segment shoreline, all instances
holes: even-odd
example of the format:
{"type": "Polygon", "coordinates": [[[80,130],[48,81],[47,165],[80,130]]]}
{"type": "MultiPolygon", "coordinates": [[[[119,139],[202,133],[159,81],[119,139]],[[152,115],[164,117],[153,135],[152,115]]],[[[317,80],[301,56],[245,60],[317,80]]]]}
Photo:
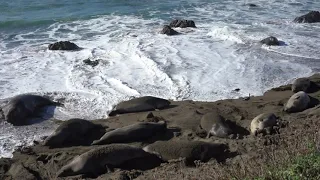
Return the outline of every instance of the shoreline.
{"type": "MultiPolygon", "coordinates": [[[[320,126],[319,118],[320,112],[317,108],[310,108],[301,112],[288,114],[282,111],[283,106],[292,94],[294,94],[291,90],[291,84],[287,84],[267,90],[262,96],[252,96],[248,99],[239,98],[237,99],[226,99],[209,102],[187,100],[181,101],[171,101],[172,107],[157,111],[152,111],[154,116],[165,120],[170,131],[167,134],[152,138],[146,141],[131,143],[130,144],[138,147],[142,147],[155,141],[160,139],[170,140],[175,139],[192,141],[199,140],[208,142],[228,144],[230,151],[241,154],[227,159],[233,163],[239,163],[239,158],[245,158],[248,162],[251,158],[255,158],[259,150],[269,148],[275,144],[269,140],[279,135],[261,136],[257,137],[250,135],[249,128],[251,120],[259,114],[268,112],[273,113],[286,125],[279,129],[279,134],[284,136],[286,142],[290,142],[290,134],[305,130],[304,126],[308,126],[310,132],[316,131],[320,126]],[[206,139],[199,136],[197,129],[202,116],[207,113],[216,110],[222,116],[236,125],[241,128],[242,135],[235,139],[221,138],[213,137],[206,139]],[[176,136],[177,129],[179,129],[180,134],[176,136]],[[292,131],[293,126],[298,129],[292,131]]],[[[56,148],[50,149],[42,145],[40,141],[38,144],[18,150],[13,153],[13,158],[0,158],[0,168],[7,169],[7,171],[0,171],[0,177],[17,179],[17,177],[36,177],[34,172],[43,179],[49,178],[53,178],[56,171],[60,169],[63,165],[74,157],[96,146],[77,146],[65,148],[56,148]],[[10,174],[9,170],[12,164],[17,166],[22,163],[23,166],[18,168],[23,175],[14,177],[10,174]]],[[[147,112],[139,112],[110,117],[106,119],[92,120],[96,124],[101,124],[106,125],[110,128],[117,128],[144,121],[146,116],[147,112]]],[[[172,171],[171,167],[173,163],[166,163],[160,167],[157,167],[145,170],[118,170],[113,173],[99,175],[99,178],[115,178],[124,172],[128,174],[138,171],[138,179],[146,179],[151,178],[155,174],[159,176],[166,171],[172,171]]],[[[320,73],[316,73],[308,78],[315,83],[320,85],[320,73]]],[[[312,97],[320,100],[320,91],[307,94],[312,97]]],[[[177,173],[171,177],[181,177],[181,173],[177,173]]],[[[172,166],[177,166],[181,168],[177,162],[172,166]]],[[[73,178],[77,179],[79,176],[73,178]]]]}

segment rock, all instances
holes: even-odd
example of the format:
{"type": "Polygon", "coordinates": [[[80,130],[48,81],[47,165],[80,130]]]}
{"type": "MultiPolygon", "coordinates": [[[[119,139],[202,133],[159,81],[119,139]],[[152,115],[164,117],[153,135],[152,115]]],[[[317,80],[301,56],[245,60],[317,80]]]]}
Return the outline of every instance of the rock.
{"type": "Polygon", "coordinates": [[[99,60],[95,60],[93,61],[89,59],[85,59],[84,61],[83,59],[83,63],[86,63],[84,64],[89,65],[93,67],[97,66],[99,64],[99,60]]]}
{"type": "Polygon", "coordinates": [[[180,34],[176,31],[174,30],[170,27],[171,26],[165,25],[160,33],[163,34],[165,34],[169,36],[174,35],[180,34]]]}
{"type": "Polygon", "coordinates": [[[176,20],[178,19],[174,20],[170,23],[170,25],[168,26],[173,27],[179,27],[181,28],[192,27],[196,28],[194,21],[190,20],[176,20]]]}
{"type": "Polygon", "coordinates": [[[13,179],[17,179],[32,180],[37,179],[37,177],[26,168],[23,164],[19,163],[17,164],[13,164],[10,168],[8,172],[11,175],[13,179]]]}
{"type": "Polygon", "coordinates": [[[276,38],[272,36],[269,37],[264,39],[260,41],[263,45],[264,44],[271,46],[276,46],[280,45],[280,44],[277,38],[276,38]]]}
{"type": "Polygon", "coordinates": [[[320,12],[318,11],[312,11],[308,13],[299,17],[296,17],[294,20],[294,22],[299,23],[313,23],[320,22],[320,12]]]}
{"type": "Polygon", "coordinates": [[[51,44],[48,46],[49,50],[77,50],[80,48],[77,45],[71,42],[67,41],[61,41],[51,44]]]}

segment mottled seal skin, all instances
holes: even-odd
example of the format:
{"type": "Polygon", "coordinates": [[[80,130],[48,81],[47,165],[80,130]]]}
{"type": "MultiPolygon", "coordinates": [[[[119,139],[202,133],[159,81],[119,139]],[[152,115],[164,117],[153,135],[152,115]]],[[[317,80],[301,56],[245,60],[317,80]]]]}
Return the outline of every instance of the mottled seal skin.
{"type": "Polygon", "coordinates": [[[311,84],[311,81],[307,78],[299,78],[295,80],[294,81],[292,85],[292,88],[291,88],[293,92],[298,93],[296,92],[302,91],[307,92],[307,91],[309,88],[311,84]]]}
{"type": "Polygon", "coordinates": [[[207,138],[211,137],[209,136],[211,135],[223,138],[228,136],[228,135],[232,134],[232,131],[228,125],[222,117],[216,112],[211,112],[206,114],[201,118],[201,120],[200,125],[202,129],[206,130],[207,134],[207,138]]]}
{"type": "Polygon", "coordinates": [[[185,162],[187,166],[188,165],[193,164],[195,160],[199,160],[203,162],[209,161],[212,158],[218,158],[224,155],[228,148],[225,144],[217,144],[200,141],[174,140],[176,141],[158,141],[143,148],[146,152],[152,153],[158,155],[162,160],[167,161],[175,159],[184,158],[185,158],[185,162]]]}
{"type": "Polygon", "coordinates": [[[62,147],[74,145],[81,145],[85,142],[83,142],[86,137],[86,136],[90,136],[89,132],[93,130],[98,131],[104,129],[101,125],[97,125],[89,121],[81,119],[71,119],[69,120],[64,122],[57,128],[53,134],[46,138],[45,142],[44,140],[44,145],[47,146],[54,148],[58,147],[62,147]]]}
{"type": "Polygon", "coordinates": [[[120,128],[116,129],[112,131],[108,132],[100,138],[100,139],[93,142],[92,145],[98,145],[116,143],[121,143],[130,142],[141,141],[148,138],[152,137],[155,133],[162,132],[166,130],[166,123],[163,121],[159,121],[158,123],[148,122],[143,122],[134,124],[120,128]]]}
{"type": "Polygon", "coordinates": [[[277,117],[272,113],[262,113],[254,118],[251,123],[250,130],[253,135],[256,135],[264,131],[265,129],[270,127],[271,129],[275,124],[276,126],[277,121],[277,117]]]}
{"type": "Polygon", "coordinates": [[[34,112],[45,106],[54,105],[61,105],[60,103],[54,102],[46,98],[41,96],[28,94],[23,94],[25,95],[19,95],[12,98],[9,101],[4,107],[2,107],[3,114],[6,121],[16,126],[27,125],[28,123],[26,120],[26,118],[31,116],[35,113],[34,112]]]}
{"type": "Polygon", "coordinates": [[[61,177],[72,176],[82,174],[89,175],[98,175],[104,172],[108,171],[108,169],[114,167],[119,166],[125,162],[136,158],[140,158],[150,155],[144,151],[140,148],[134,147],[129,145],[121,144],[111,144],[113,145],[108,145],[101,147],[96,148],[89,151],[80,155],[75,157],[71,162],[61,168],[56,176],[61,177]]]}
{"type": "Polygon", "coordinates": [[[167,107],[170,105],[170,101],[160,98],[149,96],[143,96],[145,97],[136,98],[126,101],[119,103],[116,107],[109,115],[110,116],[114,116],[118,114],[131,113],[136,112],[151,111],[157,109],[162,109],[167,107]]]}
{"type": "Polygon", "coordinates": [[[285,103],[284,111],[289,113],[300,112],[308,108],[309,102],[310,104],[310,97],[305,92],[301,91],[299,91],[290,97],[286,104],[285,103]]]}

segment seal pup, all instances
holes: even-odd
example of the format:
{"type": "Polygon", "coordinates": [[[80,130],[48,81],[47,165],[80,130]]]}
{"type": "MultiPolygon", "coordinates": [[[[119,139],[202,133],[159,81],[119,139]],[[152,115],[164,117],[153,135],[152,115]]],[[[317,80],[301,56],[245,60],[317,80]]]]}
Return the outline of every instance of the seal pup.
{"type": "Polygon", "coordinates": [[[28,123],[25,119],[33,115],[38,110],[43,107],[53,105],[61,105],[60,103],[52,101],[51,100],[41,96],[28,94],[22,94],[24,95],[19,95],[12,98],[9,101],[3,108],[2,106],[2,110],[4,117],[4,119],[15,126],[27,125],[28,123]]]}
{"type": "Polygon", "coordinates": [[[263,113],[257,116],[251,121],[250,130],[253,135],[257,135],[257,134],[261,133],[267,129],[265,128],[272,128],[275,124],[276,126],[277,121],[277,117],[272,113],[263,113]]]}
{"type": "Polygon", "coordinates": [[[147,153],[140,148],[128,145],[122,144],[111,144],[113,145],[108,145],[101,147],[96,148],[84,153],[79,156],[74,157],[73,160],[59,170],[57,176],[60,177],[72,176],[80,174],[84,174],[88,175],[89,174],[97,176],[102,173],[107,171],[116,166],[118,166],[129,160],[137,158],[142,158],[151,154],[147,153]]]}
{"type": "Polygon", "coordinates": [[[143,96],[145,97],[136,98],[126,101],[124,101],[118,104],[115,108],[109,115],[110,116],[114,116],[118,114],[131,113],[135,112],[152,111],[158,109],[162,109],[170,106],[170,101],[160,98],[149,96],[143,96]]]}
{"type": "MultiPolygon", "coordinates": [[[[99,133],[101,137],[101,131],[105,132],[105,128],[101,125],[98,125],[86,120],[80,119],[71,119],[64,122],[55,130],[53,134],[46,138],[44,142],[44,146],[48,146],[52,148],[69,146],[80,145],[85,145],[86,141],[90,140],[91,135],[99,133]]],[[[93,141],[91,140],[92,141],[87,144],[89,144],[93,141]]]]}
{"type": "Polygon", "coordinates": [[[202,129],[204,129],[207,133],[207,138],[211,137],[209,136],[211,135],[223,138],[228,136],[228,135],[232,134],[232,131],[228,125],[222,117],[216,112],[212,112],[205,114],[201,119],[200,125],[202,129]]]}
{"type": "Polygon", "coordinates": [[[174,159],[185,158],[184,161],[186,165],[194,165],[194,160],[199,160],[203,162],[209,161],[212,158],[221,158],[228,148],[225,144],[217,144],[200,141],[175,140],[171,141],[158,141],[143,148],[143,150],[150,153],[155,154],[164,161],[168,161],[174,159]]]}
{"type": "Polygon", "coordinates": [[[302,91],[307,92],[307,91],[309,88],[311,84],[311,81],[307,78],[299,78],[294,80],[291,88],[293,92],[298,93],[296,92],[302,91]]]}
{"type": "Polygon", "coordinates": [[[284,110],[286,112],[291,113],[296,112],[300,112],[308,108],[308,106],[310,102],[310,97],[304,92],[303,91],[299,91],[291,96],[285,105],[284,110]]]}
{"type": "Polygon", "coordinates": [[[99,145],[115,143],[121,143],[130,142],[141,141],[150,137],[154,135],[158,132],[162,132],[166,130],[166,125],[165,121],[159,121],[158,123],[150,122],[144,122],[136,123],[131,125],[116,129],[112,131],[108,132],[102,136],[99,140],[93,141],[92,145],[99,145]]]}

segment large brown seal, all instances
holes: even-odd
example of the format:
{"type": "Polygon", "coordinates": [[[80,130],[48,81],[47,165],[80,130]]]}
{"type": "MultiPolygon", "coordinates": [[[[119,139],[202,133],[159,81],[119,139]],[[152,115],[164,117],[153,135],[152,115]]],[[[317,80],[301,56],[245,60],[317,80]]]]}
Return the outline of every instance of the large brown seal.
{"type": "Polygon", "coordinates": [[[16,126],[26,125],[30,123],[31,122],[27,122],[27,118],[32,116],[38,110],[46,106],[55,105],[61,105],[60,103],[52,101],[51,100],[41,96],[29,94],[22,94],[24,95],[19,95],[12,98],[9,101],[2,109],[3,114],[6,121],[16,126]]]}
{"type": "Polygon", "coordinates": [[[110,170],[109,168],[115,167],[119,166],[125,162],[136,158],[140,158],[150,155],[144,151],[140,148],[134,147],[129,145],[121,144],[111,144],[113,145],[108,145],[101,147],[96,148],[91,150],[76,157],[69,163],[61,168],[57,176],[59,177],[74,176],[72,175],[84,174],[89,175],[89,174],[97,176],[102,173],[110,170]]]}
{"type": "Polygon", "coordinates": [[[311,81],[307,78],[299,78],[297,79],[296,79],[293,81],[292,88],[291,88],[293,92],[298,93],[296,92],[302,91],[307,92],[311,85],[311,81]]]}
{"type": "Polygon", "coordinates": [[[80,145],[88,145],[93,141],[92,139],[90,143],[90,137],[93,137],[93,134],[97,134],[99,137],[105,132],[105,128],[103,126],[95,124],[89,121],[81,119],[71,119],[64,122],[57,128],[53,134],[46,138],[45,142],[44,140],[44,145],[47,146],[56,148],[57,147],[62,147],[80,145]]]}
{"type": "Polygon", "coordinates": [[[296,112],[300,112],[308,108],[308,106],[310,102],[310,97],[304,92],[303,91],[299,91],[291,96],[285,105],[284,110],[286,112],[291,113],[296,112]]]}
{"type": "Polygon", "coordinates": [[[109,116],[113,116],[118,114],[131,113],[136,112],[151,111],[157,109],[162,109],[170,106],[170,101],[160,98],[149,96],[143,96],[145,97],[136,98],[126,101],[124,101],[118,104],[115,108],[109,115],[109,116]]]}
{"type": "Polygon", "coordinates": [[[223,138],[228,136],[228,135],[232,134],[232,131],[222,116],[221,116],[216,112],[211,112],[206,114],[201,118],[201,120],[200,125],[202,129],[206,130],[207,134],[207,138],[211,137],[209,136],[211,135],[223,138]]]}
{"type": "Polygon", "coordinates": [[[195,160],[199,160],[203,162],[205,162],[211,159],[212,158],[221,158],[224,154],[224,152],[228,149],[226,145],[222,144],[217,144],[200,141],[175,140],[171,141],[158,141],[143,148],[146,152],[152,153],[158,155],[161,159],[165,161],[182,158],[185,158],[185,161],[186,165],[191,165],[193,164],[195,160]]]}
{"type": "Polygon", "coordinates": [[[151,122],[146,122],[136,123],[131,125],[116,129],[112,131],[108,132],[100,138],[100,139],[93,142],[92,145],[98,145],[116,143],[121,143],[139,141],[152,137],[155,133],[162,132],[166,130],[166,123],[163,121],[161,121],[157,123],[151,122]]]}
{"type": "Polygon", "coordinates": [[[257,116],[251,121],[250,130],[253,135],[257,135],[257,134],[261,133],[267,129],[265,128],[271,128],[276,125],[277,121],[277,117],[272,113],[263,113],[257,116]]]}

